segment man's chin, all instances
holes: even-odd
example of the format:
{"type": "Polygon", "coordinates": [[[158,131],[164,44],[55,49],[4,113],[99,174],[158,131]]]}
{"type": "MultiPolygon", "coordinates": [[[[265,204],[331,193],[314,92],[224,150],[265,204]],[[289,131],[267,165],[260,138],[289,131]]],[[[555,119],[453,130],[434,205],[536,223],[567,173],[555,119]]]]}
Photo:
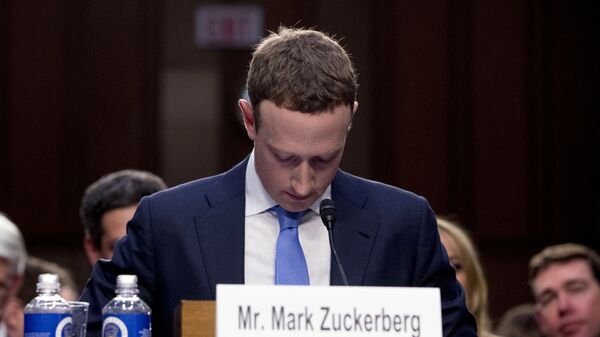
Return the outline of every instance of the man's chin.
{"type": "Polygon", "coordinates": [[[288,211],[293,212],[298,212],[303,211],[309,208],[313,203],[316,199],[314,197],[298,198],[287,194],[284,199],[279,201],[279,205],[288,211]]]}
{"type": "Polygon", "coordinates": [[[587,336],[595,337],[590,335],[583,323],[579,322],[572,322],[574,323],[567,324],[563,326],[559,329],[561,336],[570,336],[577,337],[579,336],[584,337],[589,337],[587,336]]]}

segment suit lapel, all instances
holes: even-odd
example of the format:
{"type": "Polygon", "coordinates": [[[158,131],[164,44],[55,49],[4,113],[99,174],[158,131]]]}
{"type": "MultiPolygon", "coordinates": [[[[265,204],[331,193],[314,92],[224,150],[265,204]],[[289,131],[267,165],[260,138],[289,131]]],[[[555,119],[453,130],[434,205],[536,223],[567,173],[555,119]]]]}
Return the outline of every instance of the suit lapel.
{"type": "Polygon", "coordinates": [[[206,194],[206,199],[208,207],[203,210],[194,219],[200,247],[202,260],[206,269],[206,273],[214,298],[216,284],[244,284],[244,234],[245,180],[247,159],[218,178],[213,186],[206,194]]]}
{"type": "MultiPolygon", "coordinates": [[[[218,178],[206,194],[207,207],[203,208],[194,219],[201,252],[201,256],[214,298],[216,284],[244,284],[244,254],[245,220],[244,216],[245,200],[245,179],[247,159],[218,178]]],[[[333,231],[335,245],[350,285],[362,285],[376,235],[378,224],[364,211],[368,197],[360,192],[354,178],[339,170],[332,184],[332,198],[336,202],[337,214],[337,221],[333,231]]],[[[342,284],[335,262],[332,256],[330,281],[333,286],[342,284]]]]}
{"type": "MultiPolygon", "coordinates": [[[[367,196],[360,193],[355,181],[349,175],[339,170],[332,184],[332,197],[336,204],[337,214],[337,220],[333,230],[334,243],[350,285],[362,285],[376,235],[378,224],[365,212],[365,206],[368,200],[367,196]]],[[[342,285],[342,283],[332,255],[331,270],[331,285],[342,285]]]]}

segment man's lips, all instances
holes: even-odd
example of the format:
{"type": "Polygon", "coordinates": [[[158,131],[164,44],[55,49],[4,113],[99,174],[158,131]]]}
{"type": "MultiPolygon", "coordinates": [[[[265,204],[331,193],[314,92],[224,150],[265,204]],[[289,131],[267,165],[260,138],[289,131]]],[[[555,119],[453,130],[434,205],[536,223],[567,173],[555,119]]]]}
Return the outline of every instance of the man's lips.
{"type": "Polygon", "coordinates": [[[310,198],[310,194],[306,196],[299,196],[295,194],[288,192],[286,192],[289,197],[294,200],[299,201],[304,201],[310,198]]]}
{"type": "Polygon", "coordinates": [[[574,334],[579,331],[579,330],[582,326],[582,322],[576,321],[571,321],[573,322],[568,322],[564,323],[559,326],[559,331],[560,331],[562,335],[569,336],[574,334]]]}

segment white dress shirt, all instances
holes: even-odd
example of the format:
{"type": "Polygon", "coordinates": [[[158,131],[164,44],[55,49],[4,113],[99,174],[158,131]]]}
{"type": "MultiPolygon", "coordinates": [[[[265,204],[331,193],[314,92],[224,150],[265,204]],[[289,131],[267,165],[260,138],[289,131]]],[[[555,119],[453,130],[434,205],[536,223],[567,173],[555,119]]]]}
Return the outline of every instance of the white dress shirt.
{"type": "MultiPolygon", "coordinates": [[[[275,210],[269,210],[277,204],[266,191],[255,169],[254,160],[254,151],[252,151],[247,166],[245,184],[245,252],[244,269],[245,284],[274,284],[276,244],[279,233],[279,226],[275,210]]],[[[302,218],[298,229],[300,242],[306,259],[311,285],[330,285],[330,267],[331,253],[328,238],[328,233],[319,216],[319,205],[322,199],[331,197],[331,186],[328,186],[324,194],[317,199],[302,218]]]]}

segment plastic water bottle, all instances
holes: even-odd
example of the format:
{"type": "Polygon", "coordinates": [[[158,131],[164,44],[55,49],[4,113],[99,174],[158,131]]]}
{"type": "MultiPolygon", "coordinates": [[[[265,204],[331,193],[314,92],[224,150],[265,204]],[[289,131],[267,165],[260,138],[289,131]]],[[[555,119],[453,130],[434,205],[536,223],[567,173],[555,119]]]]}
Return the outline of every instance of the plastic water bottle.
{"type": "Polygon", "coordinates": [[[117,277],[116,292],[117,296],[107,303],[102,312],[103,319],[102,332],[102,337],[117,336],[151,337],[151,310],[147,304],[138,297],[137,275],[120,275],[117,277]]]}
{"type": "Polygon", "coordinates": [[[24,337],[41,336],[56,336],[60,337],[72,335],[72,320],[71,309],[67,301],[58,295],[60,288],[60,283],[56,274],[40,274],[38,278],[37,289],[38,295],[28,303],[24,309],[24,337]]]}

